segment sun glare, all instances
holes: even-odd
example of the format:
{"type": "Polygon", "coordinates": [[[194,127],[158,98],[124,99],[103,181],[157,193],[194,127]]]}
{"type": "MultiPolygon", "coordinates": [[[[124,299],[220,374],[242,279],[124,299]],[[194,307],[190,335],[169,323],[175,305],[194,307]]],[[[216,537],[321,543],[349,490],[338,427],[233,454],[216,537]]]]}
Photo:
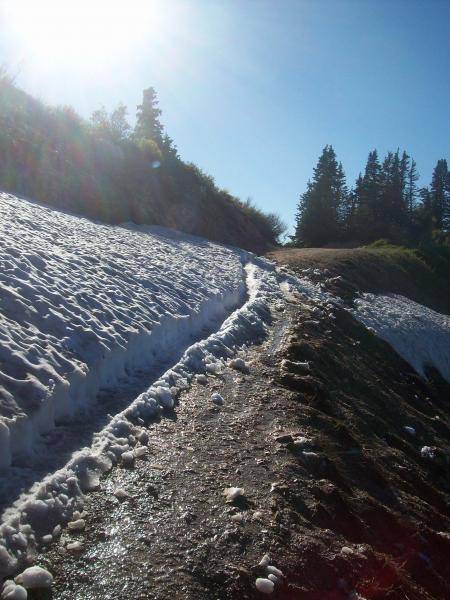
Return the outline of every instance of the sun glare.
{"type": "Polygon", "coordinates": [[[96,65],[105,62],[113,62],[119,57],[137,50],[146,39],[158,42],[168,32],[170,22],[174,17],[164,0],[9,0],[4,4],[4,11],[10,32],[21,45],[25,58],[39,64],[44,61],[59,62],[69,65],[83,66],[96,65]]]}

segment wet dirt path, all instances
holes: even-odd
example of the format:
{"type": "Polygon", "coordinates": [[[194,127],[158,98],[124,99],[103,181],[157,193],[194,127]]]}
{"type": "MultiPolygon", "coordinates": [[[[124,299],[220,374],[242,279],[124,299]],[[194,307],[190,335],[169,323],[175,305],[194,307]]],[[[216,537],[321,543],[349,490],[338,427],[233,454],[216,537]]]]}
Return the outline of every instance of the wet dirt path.
{"type": "Polygon", "coordinates": [[[286,461],[286,456],[281,457],[274,433],[282,429],[287,407],[281,402],[284,391],[271,385],[276,354],[290,320],[288,310],[276,316],[268,340],[261,346],[253,347],[242,354],[249,366],[249,373],[242,373],[227,367],[222,377],[209,377],[206,385],[195,383],[182,395],[175,412],[165,415],[149,429],[148,456],[136,462],[133,469],[115,469],[102,481],[101,490],[88,495],[85,504],[87,526],[83,534],[70,536],[71,541],[79,540],[83,545],[79,550],[66,551],[61,544],[44,558],[55,575],[54,598],[75,600],[100,598],[215,598],[230,597],[252,576],[249,570],[273,544],[273,535],[279,528],[273,518],[270,489],[286,461]],[[245,498],[235,505],[227,504],[222,490],[231,486],[243,487],[245,498]],[[213,403],[210,396],[217,391],[223,398],[223,406],[213,403]],[[113,494],[120,487],[128,496],[120,502],[113,494]]]}

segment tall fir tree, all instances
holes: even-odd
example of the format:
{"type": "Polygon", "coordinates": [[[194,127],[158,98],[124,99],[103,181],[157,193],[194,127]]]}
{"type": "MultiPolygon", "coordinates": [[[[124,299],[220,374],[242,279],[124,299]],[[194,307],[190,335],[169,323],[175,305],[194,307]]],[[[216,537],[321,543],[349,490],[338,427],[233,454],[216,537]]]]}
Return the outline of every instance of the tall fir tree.
{"type": "Polygon", "coordinates": [[[364,242],[371,241],[375,238],[380,237],[379,232],[380,228],[379,224],[381,216],[380,206],[381,188],[381,167],[378,158],[377,150],[375,149],[369,153],[365,169],[364,176],[358,178],[356,184],[354,191],[355,197],[355,234],[357,239],[364,242]]]}
{"type": "Polygon", "coordinates": [[[393,241],[403,241],[406,235],[408,221],[407,206],[405,196],[406,177],[409,157],[404,152],[401,158],[398,150],[394,153],[389,151],[382,164],[381,175],[380,216],[378,223],[378,229],[382,231],[382,235],[393,241]]]}
{"type": "Polygon", "coordinates": [[[430,205],[432,218],[436,229],[447,230],[450,228],[450,174],[448,170],[447,161],[443,159],[438,160],[432,176],[432,180],[430,188],[431,200],[430,205]]]}
{"type": "Polygon", "coordinates": [[[161,111],[158,107],[158,102],[156,92],[154,88],[151,87],[144,90],[142,104],[137,106],[136,123],[134,130],[134,137],[138,140],[146,140],[150,139],[156,141],[161,148],[163,141],[163,127],[160,121],[161,111]]]}
{"type": "Polygon", "coordinates": [[[417,182],[420,176],[417,170],[417,166],[415,161],[412,159],[407,173],[406,194],[408,211],[411,218],[414,212],[418,195],[417,182]]]}
{"type": "Polygon", "coordinates": [[[331,145],[327,145],[324,149],[315,168],[312,182],[308,182],[307,191],[301,196],[298,208],[295,240],[298,245],[317,246],[322,246],[328,243],[338,241],[342,234],[342,225],[344,201],[347,193],[344,173],[341,165],[337,162],[335,152],[331,145]]]}

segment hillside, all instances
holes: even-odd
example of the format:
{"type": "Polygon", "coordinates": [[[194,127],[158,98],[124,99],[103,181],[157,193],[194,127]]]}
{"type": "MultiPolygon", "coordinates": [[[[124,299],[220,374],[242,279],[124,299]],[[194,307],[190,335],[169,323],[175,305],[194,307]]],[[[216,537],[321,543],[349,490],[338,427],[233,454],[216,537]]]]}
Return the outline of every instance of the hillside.
{"type": "Polygon", "coordinates": [[[173,142],[164,132],[159,119],[160,112],[153,89],[146,90],[134,133],[126,120],[126,109],[121,105],[110,115],[97,110],[90,122],[83,119],[69,106],[51,107],[34,98],[16,86],[0,67],[0,189],[28,197],[48,205],[111,224],[130,222],[164,226],[219,242],[241,247],[261,254],[275,244],[284,227],[276,215],[264,213],[249,202],[243,202],[215,185],[214,180],[194,165],[182,161],[173,142]]]}
{"type": "Polygon", "coordinates": [[[81,600],[102,595],[117,598],[259,600],[269,593],[278,600],[411,599],[440,599],[448,596],[449,513],[445,495],[450,491],[448,401],[450,390],[450,319],[445,315],[442,278],[425,262],[401,249],[279,251],[270,255],[279,264],[165,228],[103,225],[2,193],[0,332],[3,338],[1,372],[1,483],[0,576],[15,576],[33,563],[47,571],[20,574],[4,591],[33,599],[81,600]],[[33,576],[48,589],[34,590],[33,576]],[[428,278],[429,291],[422,290],[421,277],[428,278]]]}
{"type": "Polygon", "coordinates": [[[344,283],[337,280],[326,285],[350,301],[358,291],[381,294],[386,293],[401,294],[438,311],[450,314],[450,253],[446,247],[427,246],[414,250],[388,244],[382,243],[353,249],[312,248],[296,249],[281,249],[267,254],[270,258],[295,270],[312,269],[328,270],[328,279],[335,277],[343,277],[344,283]]]}

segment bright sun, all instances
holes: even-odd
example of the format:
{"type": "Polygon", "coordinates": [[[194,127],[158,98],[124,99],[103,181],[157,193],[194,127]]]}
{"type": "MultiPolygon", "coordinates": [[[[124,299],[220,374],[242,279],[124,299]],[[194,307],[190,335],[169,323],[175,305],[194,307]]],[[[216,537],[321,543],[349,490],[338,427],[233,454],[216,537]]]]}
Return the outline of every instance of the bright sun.
{"type": "Polygon", "coordinates": [[[164,0],[6,0],[5,13],[9,30],[25,51],[26,56],[37,64],[46,61],[63,63],[68,65],[85,66],[101,63],[105,61],[114,62],[116,58],[137,50],[146,39],[151,40],[152,44],[159,44],[170,29],[170,24],[175,16],[164,0]]]}

